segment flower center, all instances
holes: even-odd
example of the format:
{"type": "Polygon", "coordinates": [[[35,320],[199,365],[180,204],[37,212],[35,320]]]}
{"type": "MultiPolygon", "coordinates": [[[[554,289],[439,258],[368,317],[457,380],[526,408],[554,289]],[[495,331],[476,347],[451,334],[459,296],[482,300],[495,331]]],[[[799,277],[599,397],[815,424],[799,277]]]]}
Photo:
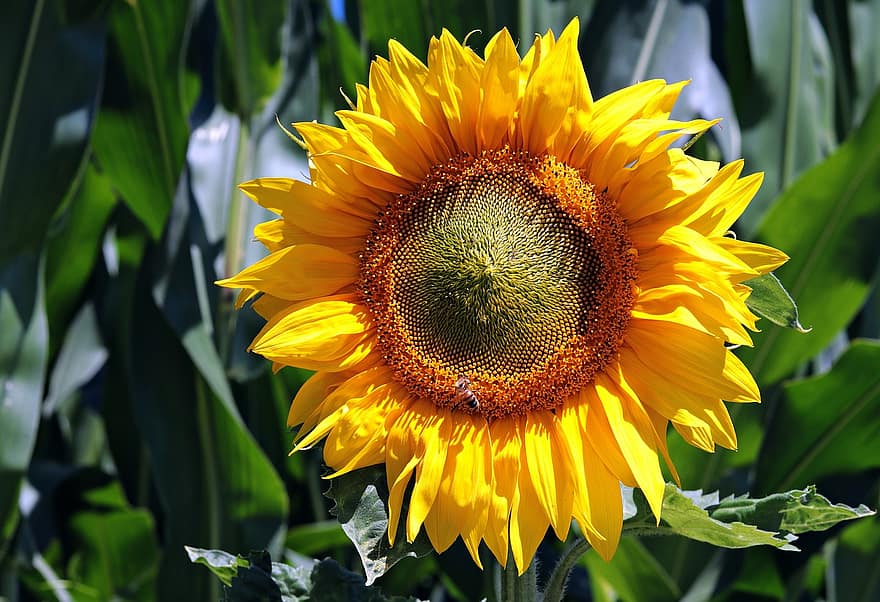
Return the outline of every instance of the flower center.
{"type": "Polygon", "coordinates": [[[503,149],[474,156],[463,154],[433,168],[416,192],[396,197],[378,217],[362,254],[360,290],[374,318],[384,360],[393,368],[398,379],[414,393],[455,411],[480,412],[488,418],[554,408],[589,382],[614,357],[627,324],[635,296],[636,254],[627,236],[625,225],[611,202],[576,170],[551,158],[503,149]]]}

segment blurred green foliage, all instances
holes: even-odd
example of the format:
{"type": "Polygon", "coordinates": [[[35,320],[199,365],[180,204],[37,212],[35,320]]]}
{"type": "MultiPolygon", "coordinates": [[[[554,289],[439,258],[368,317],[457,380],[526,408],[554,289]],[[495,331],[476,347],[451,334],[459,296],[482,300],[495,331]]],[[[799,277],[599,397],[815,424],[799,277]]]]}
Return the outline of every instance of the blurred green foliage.
{"type": "MultiPolygon", "coordinates": [[[[290,368],[272,376],[267,363],[244,352],[260,321],[251,311],[233,312],[230,293],[211,284],[261,255],[250,229],[267,216],[235,190],[235,183],[256,176],[304,176],[306,160],[274,122],[329,120],[366,77],[368,62],[393,36],[424,58],[428,38],[447,28],[479,51],[494,31],[506,25],[523,48],[536,31],[559,30],[574,16],[581,16],[581,52],[595,97],[646,78],[691,79],[673,116],[725,119],[691,150],[703,157],[728,161],[744,155],[748,170],[767,173],[760,195],[736,227],[745,236],[777,246],[793,257],[777,274],[797,300],[808,336],[767,325],[743,357],[760,379],[765,404],[732,408],[741,450],[704,455],[671,434],[669,443],[686,488],[761,495],[815,484],[836,503],[880,505],[880,294],[877,287],[880,246],[880,0],[561,0],[479,1],[339,0],[9,0],[0,4],[0,519],[0,600],[219,600],[221,582],[189,560],[184,545],[242,554],[267,549],[275,560],[330,556],[343,566],[326,565],[309,579],[344,579],[361,569],[356,552],[329,516],[318,451],[288,457],[287,405],[307,374],[290,368]]],[[[611,564],[587,553],[567,589],[570,600],[880,599],[880,523],[875,517],[800,538],[801,554],[762,549],[722,550],[681,538],[625,539],[611,564]]],[[[490,583],[458,545],[439,557],[407,558],[376,581],[389,594],[469,600],[485,596],[490,583]]],[[[550,537],[538,554],[549,567],[560,550],[550,537]]],[[[268,559],[254,556],[255,567],[268,572],[268,559]]]]}

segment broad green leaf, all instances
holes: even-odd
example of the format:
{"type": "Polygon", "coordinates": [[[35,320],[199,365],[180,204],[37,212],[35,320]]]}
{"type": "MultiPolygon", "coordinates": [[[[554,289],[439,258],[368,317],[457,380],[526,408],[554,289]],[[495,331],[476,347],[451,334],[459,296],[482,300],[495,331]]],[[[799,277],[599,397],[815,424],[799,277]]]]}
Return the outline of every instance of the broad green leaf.
{"type": "Polygon", "coordinates": [[[31,460],[38,429],[44,381],[48,359],[48,324],[45,312],[44,260],[34,255],[22,254],[14,260],[0,264],[0,363],[0,523],[4,537],[0,542],[0,550],[6,547],[6,538],[11,532],[11,517],[15,513],[21,479],[31,460]]]}
{"type": "MultiPolygon", "coordinates": [[[[214,321],[212,311],[218,305],[215,300],[219,292],[214,284],[213,263],[217,253],[216,247],[204,239],[201,214],[187,186],[181,186],[175,198],[173,221],[176,227],[168,231],[154,257],[154,275],[153,298],[213,393],[225,406],[230,416],[240,421],[238,410],[217,349],[212,338],[214,321]]],[[[181,181],[188,184],[189,176],[185,173],[181,181]]]]}
{"type": "Polygon", "coordinates": [[[768,273],[743,283],[751,288],[751,293],[746,301],[747,306],[757,315],[766,319],[779,326],[791,328],[803,333],[809,332],[799,322],[798,310],[794,301],[785,289],[777,277],[772,273],[768,273]]]}
{"type": "Polygon", "coordinates": [[[155,598],[155,578],[158,571],[159,553],[152,516],[146,510],[118,510],[109,512],[80,512],[71,519],[70,527],[76,550],[71,561],[72,571],[79,582],[94,589],[98,600],[124,599],[148,601],[155,598]]]}
{"type": "Polygon", "coordinates": [[[773,494],[765,498],[751,499],[744,497],[728,498],[724,500],[710,513],[712,517],[725,522],[736,521],[758,526],[763,529],[785,531],[796,534],[817,531],[823,531],[843,521],[870,516],[876,513],[863,505],[853,508],[843,504],[833,504],[825,497],[817,493],[815,487],[811,486],[804,490],[794,490],[784,493],[773,494]]]}
{"type": "Polygon", "coordinates": [[[47,244],[47,309],[51,331],[53,335],[53,348],[57,347],[60,331],[70,318],[81,293],[93,271],[104,237],[104,231],[112,210],[116,205],[117,200],[108,180],[99,173],[93,164],[88,164],[75,192],[56,218],[49,233],[47,244]]]}
{"type": "Polygon", "coordinates": [[[850,322],[867,298],[880,254],[880,206],[877,202],[880,186],[876,175],[880,170],[880,95],[876,95],[865,121],[846,143],[825,161],[809,170],[782,195],[765,217],[758,235],[759,239],[787,253],[792,258],[776,272],[793,298],[797,300],[802,322],[814,330],[806,336],[789,329],[768,328],[754,336],[755,349],[743,349],[742,357],[762,384],[770,384],[788,375],[802,362],[817,354],[850,322]]]}
{"type": "Polygon", "coordinates": [[[149,2],[112,2],[109,10],[111,61],[108,65],[104,93],[93,136],[94,150],[102,169],[135,215],[142,221],[153,238],[158,239],[165,225],[183,163],[189,131],[187,119],[195,97],[197,82],[183,69],[184,47],[190,26],[191,4],[177,0],[153,0],[149,2]]]}
{"type": "Polygon", "coordinates": [[[61,0],[5,1],[0,6],[0,21],[3,25],[3,34],[0,38],[0,147],[0,215],[6,216],[0,223],[0,262],[24,250],[36,251],[44,238],[53,213],[67,193],[81,166],[91,130],[103,71],[105,34],[99,21],[87,20],[63,23],[65,3],[61,0]]]}
{"type": "MultiPolygon", "coordinates": [[[[288,508],[285,490],[278,476],[240,420],[213,392],[200,376],[191,359],[154,304],[145,282],[135,292],[134,316],[128,336],[139,342],[130,351],[129,374],[135,421],[144,440],[151,463],[155,484],[165,511],[164,538],[166,548],[172,550],[191,545],[238,550],[265,549],[279,536],[288,508]]],[[[218,599],[217,584],[207,579],[194,579],[190,568],[179,555],[168,553],[163,556],[158,593],[158,599],[218,599]]]]}
{"type": "Polygon", "coordinates": [[[722,124],[710,130],[711,136],[718,142],[722,156],[729,161],[740,156],[740,131],[728,88],[712,59],[709,20],[705,7],[697,3],[687,3],[680,0],[670,0],[663,2],[620,3],[598,3],[581,37],[580,43],[586,71],[594,96],[599,97],[634,83],[657,77],[672,81],[690,80],[690,84],[682,92],[673,111],[673,118],[687,120],[698,116],[706,119],[723,118],[722,124]]]}
{"type": "Polygon", "coordinates": [[[876,34],[880,27],[880,3],[876,0],[852,0],[847,3],[849,20],[844,25],[848,26],[850,31],[850,44],[848,49],[852,59],[854,87],[851,100],[852,108],[849,114],[851,121],[849,125],[853,127],[862,121],[870,106],[872,98],[880,82],[880,40],[876,34]]]}
{"type": "Polygon", "coordinates": [[[614,557],[607,563],[592,549],[581,560],[589,572],[591,579],[599,579],[607,583],[623,602],[663,602],[680,599],[682,593],[661,562],[649,553],[638,539],[624,536],[621,540],[614,557]]]}
{"type": "Polygon", "coordinates": [[[47,395],[43,405],[43,413],[47,415],[52,413],[81,387],[87,383],[105,364],[108,354],[99,334],[95,307],[89,302],[80,311],[74,319],[66,333],[64,341],[51,373],[47,395]]]}
{"type": "Polygon", "coordinates": [[[807,485],[832,474],[850,473],[880,467],[880,440],[877,436],[880,421],[880,342],[857,339],[827,374],[790,383],[784,387],[785,400],[778,405],[766,433],[756,472],[756,488],[760,493],[807,485]]]}
{"type": "Polygon", "coordinates": [[[314,556],[319,552],[324,552],[332,549],[343,548],[349,545],[349,540],[338,521],[323,521],[309,523],[291,528],[287,534],[285,547],[298,553],[308,556],[314,556]]]}
{"type": "MultiPolygon", "coordinates": [[[[730,5],[735,11],[730,21],[744,19],[745,29],[729,36],[727,42],[731,71],[729,83],[743,128],[742,134],[743,152],[748,171],[764,171],[763,186],[737,224],[745,238],[751,238],[761,217],[778,195],[792,185],[799,174],[825,157],[835,145],[833,114],[832,64],[827,40],[809,2],[767,2],[763,0],[744,0],[740,9],[738,2],[730,5]],[[741,16],[736,15],[737,10],[744,10],[741,16]],[[746,50],[748,61],[742,60],[746,50]]],[[[799,291],[790,289],[794,298],[800,300],[799,291]]],[[[800,219],[804,213],[799,211],[789,217],[800,219]]]]}
{"type": "Polygon", "coordinates": [[[868,521],[860,521],[847,527],[838,538],[827,545],[824,550],[827,562],[826,579],[828,586],[828,600],[842,602],[869,602],[880,598],[880,579],[878,579],[878,567],[880,567],[880,521],[876,519],[868,521]]]}
{"type": "Polygon", "coordinates": [[[775,562],[776,556],[775,551],[765,547],[744,550],[742,565],[738,577],[731,588],[733,592],[750,594],[763,597],[771,597],[775,599],[783,599],[787,590],[775,562]]]}
{"type": "MultiPolygon", "coordinates": [[[[387,482],[384,469],[378,465],[353,471],[333,479],[326,495],[335,501],[336,505],[333,510],[343,530],[358,550],[369,586],[401,559],[409,556],[418,557],[430,554],[433,549],[422,531],[412,544],[406,542],[405,521],[399,521],[394,546],[388,544],[388,515],[386,501],[388,497],[387,482]]],[[[408,507],[406,503],[400,512],[405,517],[408,507]]]]}
{"type": "Polygon", "coordinates": [[[347,108],[340,105],[344,102],[339,90],[343,90],[350,99],[356,99],[355,83],[367,83],[367,61],[345,23],[331,19],[324,19],[321,24],[322,29],[327,41],[319,47],[318,54],[321,75],[322,93],[326,102],[339,108],[347,108]]]}
{"type": "Polygon", "coordinates": [[[281,38],[280,31],[284,22],[287,2],[254,2],[246,0],[218,0],[215,4],[219,26],[219,45],[218,70],[220,95],[225,105],[245,121],[255,114],[277,88],[281,80],[281,38]]]}
{"type": "Polygon", "coordinates": [[[440,34],[432,30],[427,13],[420,4],[406,0],[380,0],[361,3],[362,34],[368,42],[371,50],[386,57],[388,41],[393,38],[402,44],[416,56],[425,61],[428,41],[431,35],[440,34]]]}

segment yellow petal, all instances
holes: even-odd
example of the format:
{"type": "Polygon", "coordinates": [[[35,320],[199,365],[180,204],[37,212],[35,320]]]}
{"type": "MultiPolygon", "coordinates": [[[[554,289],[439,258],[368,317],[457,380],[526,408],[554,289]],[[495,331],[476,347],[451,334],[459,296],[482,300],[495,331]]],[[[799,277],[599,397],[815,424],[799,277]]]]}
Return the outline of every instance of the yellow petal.
{"type": "MultiPolygon", "coordinates": [[[[358,468],[382,463],[386,454],[385,446],[387,437],[386,423],[402,411],[404,403],[408,395],[407,391],[395,382],[391,381],[378,387],[366,396],[348,403],[350,411],[340,417],[333,429],[327,436],[323,448],[325,464],[336,471],[323,478],[334,478],[358,468]]],[[[392,377],[389,370],[388,377],[392,377]]]]}
{"type": "Polygon", "coordinates": [[[575,471],[569,448],[559,436],[560,426],[551,412],[530,412],[526,417],[524,439],[524,446],[527,463],[528,472],[539,501],[559,539],[565,540],[571,522],[574,491],[571,479],[575,471]]]}
{"type": "Polygon", "coordinates": [[[412,408],[425,416],[421,429],[413,434],[417,437],[418,453],[422,459],[417,468],[415,484],[411,495],[409,512],[407,518],[407,540],[413,542],[435,502],[443,476],[447,455],[447,450],[453,424],[449,412],[437,410],[437,406],[428,401],[420,401],[412,408]]]}
{"type": "Polygon", "coordinates": [[[789,258],[786,254],[772,247],[722,236],[711,238],[712,242],[737,257],[758,273],[764,274],[777,268],[786,262],[789,258]]]}
{"type": "MultiPolygon", "coordinates": [[[[583,69],[577,49],[577,34],[580,22],[574,18],[561,36],[555,46],[540,63],[529,79],[523,94],[518,123],[524,147],[534,154],[541,154],[551,147],[557,133],[566,121],[570,121],[580,108],[590,108],[586,100],[589,96],[583,69]]],[[[570,148],[570,134],[566,146],[570,148]]]]}
{"type": "Polygon", "coordinates": [[[429,74],[429,85],[437,94],[450,131],[459,148],[474,155],[478,149],[476,137],[479,107],[481,73],[484,62],[470,49],[460,44],[445,28],[438,40],[432,39],[428,52],[429,74]]]}
{"type": "Polygon", "coordinates": [[[271,253],[284,248],[300,244],[310,244],[331,247],[339,251],[353,256],[363,249],[365,237],[330,237],[313,234],[283,219],[279,219],[261,223],[254,227],[254,237],[265,246],[271,253]]]}
{"type": "Polygon", "coordinates": [[[506,28],[495,35],[486,46],[485,54],[486,60],[481,76],[481,98],[478,124],[478,142],[481,149],[490,149],[499,148],[504,141],[519,98],[519,70],[520,62],[513,42],[506,28]]]}
{"type": "Polygon", "coordinates": [[[394,544],[402,510],[404,494],[409,483],[413,472],[421,459],[417,452],[418,445],[413,434],[419,421],[421,414],[412,410],[414,400],[408,399],[403,402],[399,413],[389,415],[388,434],[385,449],[385,466],[389,490],[388,507],[388,534],[390,546],[394,544]]]}
{"type": "Polygon", "coordinates": [[[586,482],[587,516],[592,528],[582,530],[592,546],[604,560],[609,561],[617,549],[622,528],[623,516],[622,499],[619,481],[602,460],[603,450],[597,450],[588,441],[584,448],[584,459],[586,474],[589,475],[586,482]]]}
{"type": "Polygon", "coordinates": [[[275,315],[256,336],[251,346],[251,350],[275,361],[288,365],[318,370],[341,371],[352,368],[365,360],[372,353],[373,341],[368,311],[354,300],[354,296],[340,296],[335,298],[314,300],[294,305],[291,310],[275,315]]]}
{"type": "Polygon", "coordinates": [[[387,367],[381,366],[356,373],[337,385],[304,421],[297,438],[297,443],[294,450],[309,448],[322,439],[337,423],[343,415],[349,412],[358,401],[369,397],[380,387],[385,386],[390,375],[387,367]]]}
{"type": "Polygon", "coordinates": [[[332,248],[315,245],[304,244],[287,248],[271,254],[250,266],[235,276],[216,283],[221,286],[240,288],[254,288],[282,299],[300,300],[330,295],[355,282],[359,276],[359,266],[356,259],[332,248]]]}
{"type": "Polygon", "coordinates": [[[638,401],[634,394],[613,383],[605,374],[599,374],[595,382],[597,395],[600,402],[594,409],[603,412],[608,421],[612,432],[640,488],[643,492],[655,516],[659,520],[665,485],[660,468],[652,428],[646,416],[639,412],[638,401]]]}
{"type": "Polygon", "coordinates": [[[287,220],[299,227],[315,234],[332,238],[347,237],[363,237],[369,232],[375,212],[373,207],[365,203],[358,204],[345,202],[341,199],[307,183],[286,178],[260,178],[240,184],[239,188],[249,197],[265,208],[281,215],[287,220]]]}
{"type": "MultiPolygon", "coordinates": [[[[549,520],[544,512],[540,512],[541,503],[528,474],[524,474],[527,470],[528,462],[524,444],[521,449],[520,463],[521,469],[512,501],[510,525],[510,542],[511,552],[519,574],[523,574],[530,564],[539,545],[546,533],[549,525],[549,520]]],[[[522,440],[525,426],[521,423],[517,425],[522,440]]]]}
{"type": "Polygon", "coordinates": [[[335,372],[317,372],[302,384],[296,394],[291,404],[286,424],[291,427],[301,424],[309,417],[333,390],[351,376],[343,373],[335,372]]]}
{"type": "Polygon", "coordinates": [[[484,536],[484,540],[501,566],[507,566],[509,543],[509,525],[512,502],[517,486],[520,470],[521,442],[515,422],[515,418],[506,417],[493,421],[490,425],[490,437],[492,443],[494,478],[491,504],[484,536]]]}
{"type": "Polygon", "coordinates": [[[644,320],[632,318],[627,332],[625,345],[633,350],[640,360],[657,372],[666,376],[680,387],[722,399],[741,401],[758,401],[759,393],[747,370],[725,349],[721,340],[683,325],[670,322],[644,320]]]}

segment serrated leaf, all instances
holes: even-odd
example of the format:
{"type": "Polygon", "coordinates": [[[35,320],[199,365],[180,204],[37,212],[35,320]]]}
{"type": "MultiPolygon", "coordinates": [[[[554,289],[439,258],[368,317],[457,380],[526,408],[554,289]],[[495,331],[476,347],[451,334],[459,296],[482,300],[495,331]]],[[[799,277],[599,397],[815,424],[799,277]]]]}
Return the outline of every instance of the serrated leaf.
{"type": "Polygon", "coordinates": [[[753,290],[746,301],[747,306],[756,314],[779,326],[792,328],[802,333],[807,333],[810,329],[805,329],[800,323],[796,304],[777,277],[772,272],[743,282],[753,290]]]}
{"type": "MultiPolygon", "coordinates": [[[[721,547],[730,548],[741,548],[759,545],[768,545],[784,550],[798,550],[790,543],[796,539],[795,535],[780,534],[760,529],[753,525],[737,522],[726,523],[710,516],[706,510],[717,503],[717,493],[705,495],[699,491],[682,491],[673,484],[667,482],[661,513],[661,527],[654,527],[646,513],[642,511],[632,520],[632,525],[642,533],[650,533],[654,530],[658,533],[675,534],[721,547]]],[[[637,499],[645,497],[639,492],[635,494],[637,499]]]]}
{"type": "Polygon", "coordinates": [[[225,583],[223,602],[250,602],[256,600],[264,600],[282,602],[304,602],[308,600],[336,600],[350,602],[409,602],[415,599],[396,596],[387,597],[378,588],[366,586],[363,576],[345,569],[335,561],[329,559],[318,562],[308,558],[292,565],[272,561],[267,551],[253,551],[245,559],[220,550],[207,550],[185,546],[191,562],[205,565],[225,583]]]}
{"type": "Polygon", "coordinates": [[[237,556],[221,550],[211,550],[188,546],[184,546],[187,554],[191,562],[203,565],[207,567],[226,585],[230,585],[233,578],[240,567],[245,567],[249,565],[248,561],[237,556]]]}
{"type": "Polygon", "coordinates": [[[225,589],[223,602],[251,602],[256,600],[270,602],[288,602],[291,598],[284,599],[279,588],[272,575],[272,564],[270,555],[267,551],[250,552],[246,561],[246,565],[238,569],[229,587],[225,589]]]}
{"type": "Polygon", "coordinates": [[[734,520],[758,526],[764,529],[785,531],[797,534],[815,531],[824,531],[840,522],[872,515],[876,513],[863,505],[853,508],[844,504],[833,504],[825,497],[817,493],[815,487],[811,486],[804,490],[794,490],[757,499],[751,499],[742,497],[723,500],[711,513],[711,517],[727,522],[734,520]]]}
{"type": "MultiPolygon", "coordinates": [[[[372,466],[345,474],[332,480],[330,490],[325,494],[337,503],[333,510],[346,534],[356,547],[365,571],[367,585],[370,585],[404,557],[422,557],[432,552],[432,547],[422,531],[412,544],[406,541],[404,521],[399,522],[394,546],[390,545],[388,539],[388,513],[386,503],[388,496],[387,483],[384,469],[379,466],[372,466]]],[[[400,514],[405,517],[409,506],[404,504],[400,514]]]]}

